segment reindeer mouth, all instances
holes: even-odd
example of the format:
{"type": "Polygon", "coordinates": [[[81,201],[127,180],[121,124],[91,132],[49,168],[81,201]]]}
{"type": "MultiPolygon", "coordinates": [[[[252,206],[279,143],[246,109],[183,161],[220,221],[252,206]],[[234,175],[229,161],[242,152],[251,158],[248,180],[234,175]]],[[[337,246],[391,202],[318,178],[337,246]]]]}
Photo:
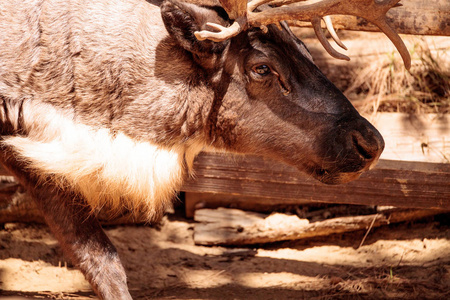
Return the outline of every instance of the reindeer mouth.
{"type": "Polygon", "coordinates": [[[331,185],[341,184],[349,182],[358,179],[364,171],[363,170],[355,172],[339,172],[331,173],[326,170],[322,169],[318,169],[320,170],[315,171],[313,175],[313,177],[320,181],[320,182],[331,185]]]}
{"type": "Polygon", "coordinates": [[[358,179],[363,172],[367,170],[369,166],[353,165],[348,165],[342,169],[336,168],[338,169],[324,169],[319,166],[311,167],[313,166],[308,167],[307,173],[317,180],[325,184],[334,185],[346,183],[358,179]]]}
{"type": "Polygon", "coordinates": [[[379,134],[374,127],[372,131],[363,135],[360,131],[353,130],[348,133],[344,132],[340,137],[336,146],[330,150],[323,151],[321,152],[329,155],[317,155],[314,160],[309,162],[306,167],[306,171],[319,181],[326,184],[337,184],[346,183],[358,179],[362,173],[374,167],[376,164],[384,148],[384,142],[380,134],[379,134]]]}

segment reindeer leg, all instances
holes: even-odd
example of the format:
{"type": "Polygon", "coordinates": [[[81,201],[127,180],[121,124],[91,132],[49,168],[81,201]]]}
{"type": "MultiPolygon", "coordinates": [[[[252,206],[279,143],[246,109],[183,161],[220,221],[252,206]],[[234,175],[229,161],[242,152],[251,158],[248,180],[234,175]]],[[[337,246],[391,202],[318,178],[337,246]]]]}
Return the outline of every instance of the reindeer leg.
{"type": "Polygon", "coordinates": [[[62,247],[63,251],[83,273],[99,297],[106,300],[117,299],[132,299],[128,291],[125,271],[121,263],[116,249],[102,229],[97,219],[93,216],[83,198],[74,192],[60,188],[50,182],[41,183],[32,172],[25,172],[24,166],[15,160],[13,152],[0,144],[0,160],[8,170],[12,172],[31,194],[45,217],[47,223],[62,247]]]}
{"type": "Polygon", "coordinates": [[[82,270],[85,276],[101,299],[131,299],[127,286],[125,271],[121,263],[116,249],[102,229],[98,221],[89,210],[89,207],[83,203],[83,199],[74,193],[62,191],[55,188],[51,190],[47,188],[34,188],[33,195],[38,206],[44,214],[47,223],[59,242],[65,254],[70,257],[73,263],[82,270]]]}

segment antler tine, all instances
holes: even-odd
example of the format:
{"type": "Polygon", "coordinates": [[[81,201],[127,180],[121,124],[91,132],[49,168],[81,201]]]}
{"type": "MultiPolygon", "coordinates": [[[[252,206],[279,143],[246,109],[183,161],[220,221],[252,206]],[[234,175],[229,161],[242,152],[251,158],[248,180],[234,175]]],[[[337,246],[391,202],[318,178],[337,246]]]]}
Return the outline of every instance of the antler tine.
{"type": "Polygon", "coordinates": [[[406,69],[409,70],[411,66],[411,58],[408,50],[406,46],[401,38],[394,29],[390,26],[386,16],[387,11],[393,7],[397,7],[402,6],[399,0],[385,0],[380,2],[378,1],[374,1],[374,11],[371,15],[363,14],[359,15],[374,24],[389,38],[396,48],[400,54],[404,63],[406,69]]]}
{"type": "Polygon", "coordinates": [[[323,19],[330,34],[335,42],[342,48],[346,50],[348,50],[347,48],[340,39],[335,30],[333,26],[332,21],[330,16],[325,16],[321,19],[323,19]]]}
{"type": "Polygon", "coordinates": [[[411,59],[410,54],[406,46],[401,38],[397,33],[389,24],[385,18],[383,19],[382,19],[371,21],[374,24],[388,37],[395,46],[400,54],[404,63],[406,69],[409,70],[411,66],[411,59]]]}
{"type": "MultiPolygon", "coordinates": [[[[316,33],[323,46],[332,56],[344,59],[348,58],[344,55],[340,54],[332,48],[326,40],[320,27],[320,18],[333,14],[350,15],[361,17],[378,26],[382,32],[386,34],[398,50],[402,57],[406,68],[410,69],[410,55],[405,45],[398,34],[389,26],[386,16],[387,11],[393,7],[401,6],[398,0],[345,0],[271,0],[268,4],[272,6],[279,6],[260,12],[248,11],[247,17],[249,26],[259,26],[266,25],[278,22],[282,20],[308,20],[312,22],[316,33]]],[[[263,0],[256,0],[252,7],[254,7],[259,2],[267,3],[263,0]]]]}
{"type": "Polygon", "coordinates": [[[218,30],[218,32],[214,32],[206,30],[198,31],[194,32],[194,34],[198,40],[207,40],[205,39],[211,40],[215,42],[220,42],[228,39],[237,35],[242,32],[247,24],[246,18],[238,17],[230,27],[225,27],[218,24],[212,23],[206,23],[206,25],[214,29],[218,30]]]}
{"type": "Polygon", "coordinates": [[[350,59],[349,57],[336,51],[330,44],[326,38],[325,35],[322,30],[321,25],[321,19],[320,17],[316,17],[311,20],[312,24],[316,35],[318,39],[327,52],[333,57],[339,59],[341,59],[349,61],[350,59]]]}
{"type": "Polygon", "coordinates": [[[194,32],[194,34],[198,40],[203,40],[208,39],[217,42],[223,41],[237,35],[242,31],[246,29],[247,25],[247,0],[219,0],[225,10],[230,18],[230,19],[234,19],[234,23],[229,27],[225,27],[218,24],[210,23],[205,24],[213,29],[219,30],[215,32],[205,30],[194,32]]]}
{"type": "MultiPolygon", "coordinates": [[[[251,0],[248,5],[248,11],[252,12],[258,7],[264,4],[268,3],[273,6],[280,6],[288,4],[291,4],[295,2],[305,1],[307,0],[251,0]]],[[[323,19],[330,34],[335,42],[343,49],[348,50],[346,46],[342,42],[334,29],[332,22],[331,17],[327,16],[324,16],[323,19]]],[[[320,38],[318,37],[322,44],[333,57],[338,57],[342,59],[349,59],[344,55],[342,55],[334,50],[331,46],[326,40],[321,30],[317,29],[320,27],[315,26],[316,35],[320,34],[320,38]]]]}

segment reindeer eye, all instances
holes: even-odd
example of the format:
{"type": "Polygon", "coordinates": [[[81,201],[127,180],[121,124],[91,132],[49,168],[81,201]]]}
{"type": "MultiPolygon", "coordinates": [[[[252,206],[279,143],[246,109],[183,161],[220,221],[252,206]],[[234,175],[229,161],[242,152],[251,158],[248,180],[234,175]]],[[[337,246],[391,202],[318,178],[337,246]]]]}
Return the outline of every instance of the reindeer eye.
{"type": "Polygon", "coordinates": [[[254,67],[253,71],[258,74],[263,76],[267,75],[271,73],[271,70],[269,66],[265,65],[259,65],[255,67],[254,67]]]}

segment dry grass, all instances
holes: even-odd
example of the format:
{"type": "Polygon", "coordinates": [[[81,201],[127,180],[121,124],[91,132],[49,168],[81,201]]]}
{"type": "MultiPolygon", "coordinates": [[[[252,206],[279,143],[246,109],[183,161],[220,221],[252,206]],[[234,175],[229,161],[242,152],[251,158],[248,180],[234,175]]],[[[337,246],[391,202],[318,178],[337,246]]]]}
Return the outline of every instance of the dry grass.
{"type": "Polygon", "coordinates": [[[439,51],[432,51],[423,40],[419,40],[410,51],[412,59],[412,66],[410,72],[405,69],[401,60],[395,52],[384,56],[361,69],[354,70],[350,86],[344,92],[359,110],[366,113],[375,113],[379,111],[417,113],[450,113],[450,71],[446,49],[439,51]]]}

